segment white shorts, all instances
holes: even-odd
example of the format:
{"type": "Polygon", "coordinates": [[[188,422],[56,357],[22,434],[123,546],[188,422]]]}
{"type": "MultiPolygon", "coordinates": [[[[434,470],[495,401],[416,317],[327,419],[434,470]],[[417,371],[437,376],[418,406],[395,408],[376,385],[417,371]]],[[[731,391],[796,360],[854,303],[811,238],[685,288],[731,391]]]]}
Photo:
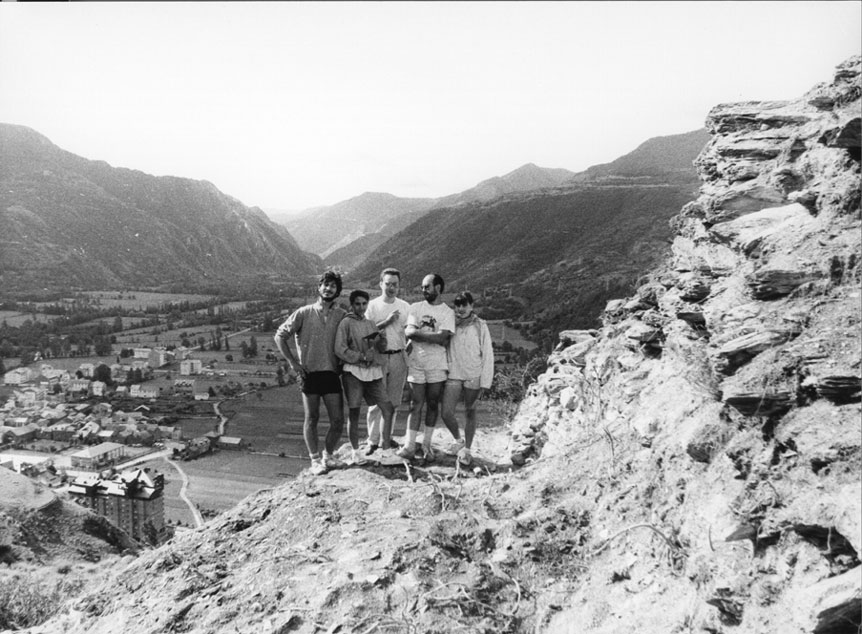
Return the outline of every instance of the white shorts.
{"type": "Polygon", "coordinates": [[[480,377],[474,377],[476,378],[464,379],[453,379],[449,378],[446,382],[448,387],[449,384],[458,385],[464,389],[477,390],[481,389],[480,377]]]}
{"type": "Polygon", "coordinates": [[[448,373],[447,370],[427,370],[411,367],[408,370],[407,380],[409,383],[420,384],[428,384],[446,382],[448,373]]]}

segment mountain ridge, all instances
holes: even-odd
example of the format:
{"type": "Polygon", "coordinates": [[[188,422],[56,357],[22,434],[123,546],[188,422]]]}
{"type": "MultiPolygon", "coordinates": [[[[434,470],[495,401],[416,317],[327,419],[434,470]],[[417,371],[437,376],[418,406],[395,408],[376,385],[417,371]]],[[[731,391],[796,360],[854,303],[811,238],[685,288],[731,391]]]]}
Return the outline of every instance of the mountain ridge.
{"type": "Polygon", "coordinates": [[[631,292],[641,272],[657,264],[669,247],[671,230],[667,222],[696,193],[699,184],[693,162],[708,137],[700,130],[641,143],[633,159],[627,154],[614,164],[628,165],[628,175],[616,172],[614,165],[580,173],[581,178],[566,178],[561,185],[525,191],[510,192],[487,201],[437,208],[410,218],[413,222],[392,237],[380,242],[349,275],[359,283],[372,288],[380,269],[393,265],[406,274],[405,285],[412,288],[426,271],[436,271],[444,277],[448,288],[468,288],[475,294],[504,285],[512,286],[512,292],[527,302],[520,320],[540,320],[542,333],[531,333],[549,343],[559,329],[592,327],[603,305],[611,296],[631,292]],[[657,146],[675,157],[656,168],[647,164],[657,146]],[[687,161],[688,169],[677,167],[687,161]]]}
{"type": "Polygon", "coordinates": [[[385,192],[367,192],[330,206],[315,207],[283,220],[284,224],[304,247],[326,259],[334,252],[349,245],[351,241],[375,234],[391,236],[427,211],[435,208],[462,205],[478,201],[487,201],[509,193],[542,187],[556,186],[571,177],[573,173],[561,168],[541,168],[532,163],[528,163],[502,176],[491,177],[464,191],[437,198],[402,198],[385,192]]]}
{"type": "Polygon", "coordinates": [[[247,207],[211,183],[171,176],[152,176],[138,170],[113,167],[103,161],[91,161],[62,150],[36,131],[26,127],[0,124],[0,220],[6,228],[0,263],[0,282],[9,290],[56,285],[95,288],[150,285],[187,287],[190,280],[204,280],[199,286],[237,285],[257,276],[310,276],[321,260],[303,251],[285,228],[272,222],[261,209],[247,207]]]}

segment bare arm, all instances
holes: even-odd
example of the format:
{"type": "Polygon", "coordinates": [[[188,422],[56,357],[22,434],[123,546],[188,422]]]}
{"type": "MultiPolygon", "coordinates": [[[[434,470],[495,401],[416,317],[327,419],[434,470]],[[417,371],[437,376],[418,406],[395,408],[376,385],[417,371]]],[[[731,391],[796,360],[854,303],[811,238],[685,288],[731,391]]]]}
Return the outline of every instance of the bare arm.
{"type": "Polygon", "coordinates": [[[448,331],[442,331],[438,333],[424,333],[414,326],[408,325],[405,330],[405,333],[408,339],[418,342],[432,343],[444,346],[448,345],[448,343],[452,335],[452,333],[448,331]]]}
{"type": "Polygon", "coordinates": [[[274,340],[279,351],[286,360],[291,369],[297,374],[303,377],[306,375],[307,371],[290,348],[288,341],[292,334],[287,326],[287,322],[280,326],[275,335],[274,340]]]}
{"type": "Polygon", "coordinates": [[[382,329],[388,326],[398,320],[400,316],[400,310],[396,310],[391,313],[384,319],[376,322],[377,329],[382,329]]]}

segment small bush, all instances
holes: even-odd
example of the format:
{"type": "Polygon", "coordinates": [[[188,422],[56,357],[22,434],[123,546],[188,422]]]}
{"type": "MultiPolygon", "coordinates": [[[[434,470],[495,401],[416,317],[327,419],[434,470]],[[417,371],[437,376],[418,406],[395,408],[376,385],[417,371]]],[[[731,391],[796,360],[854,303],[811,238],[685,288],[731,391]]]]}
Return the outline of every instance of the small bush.
{"type": "Polygon", "coordinates": [[[78,595],[84,586],[84,580],[64,578],[48,580],[31,575],[20,575],[0,580],[0,629],[21,629],[36,626],[46,621],[56,614],[65,601],[78,595]]]}

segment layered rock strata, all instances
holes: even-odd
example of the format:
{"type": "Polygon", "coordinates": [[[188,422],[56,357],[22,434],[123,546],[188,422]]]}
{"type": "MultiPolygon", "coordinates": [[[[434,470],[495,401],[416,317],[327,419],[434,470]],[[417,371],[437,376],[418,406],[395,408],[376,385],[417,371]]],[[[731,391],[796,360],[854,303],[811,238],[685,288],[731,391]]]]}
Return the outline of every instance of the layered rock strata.
{"type": "Polygon", "coordinates": [[[564,609],[549,620],[548,632],[690,631],[695,632],[857,632],[862,609],[860,447],[860,237],[860,57],[839,65],[832,83],[819,85],[798,101],[718,105],[708,115],[707,126],[714,136],[696,162],[704,182],[699,197],[671,221],[676,231],[671,261],[630,299],[609,303],[599,332],[565,333],[544,374],[531,390],[513,432],[514,450],[520,461],[564,459],[572,465],[560,480],[579,483],[584,506],[590,510],[596,556],[564,609]]]}

